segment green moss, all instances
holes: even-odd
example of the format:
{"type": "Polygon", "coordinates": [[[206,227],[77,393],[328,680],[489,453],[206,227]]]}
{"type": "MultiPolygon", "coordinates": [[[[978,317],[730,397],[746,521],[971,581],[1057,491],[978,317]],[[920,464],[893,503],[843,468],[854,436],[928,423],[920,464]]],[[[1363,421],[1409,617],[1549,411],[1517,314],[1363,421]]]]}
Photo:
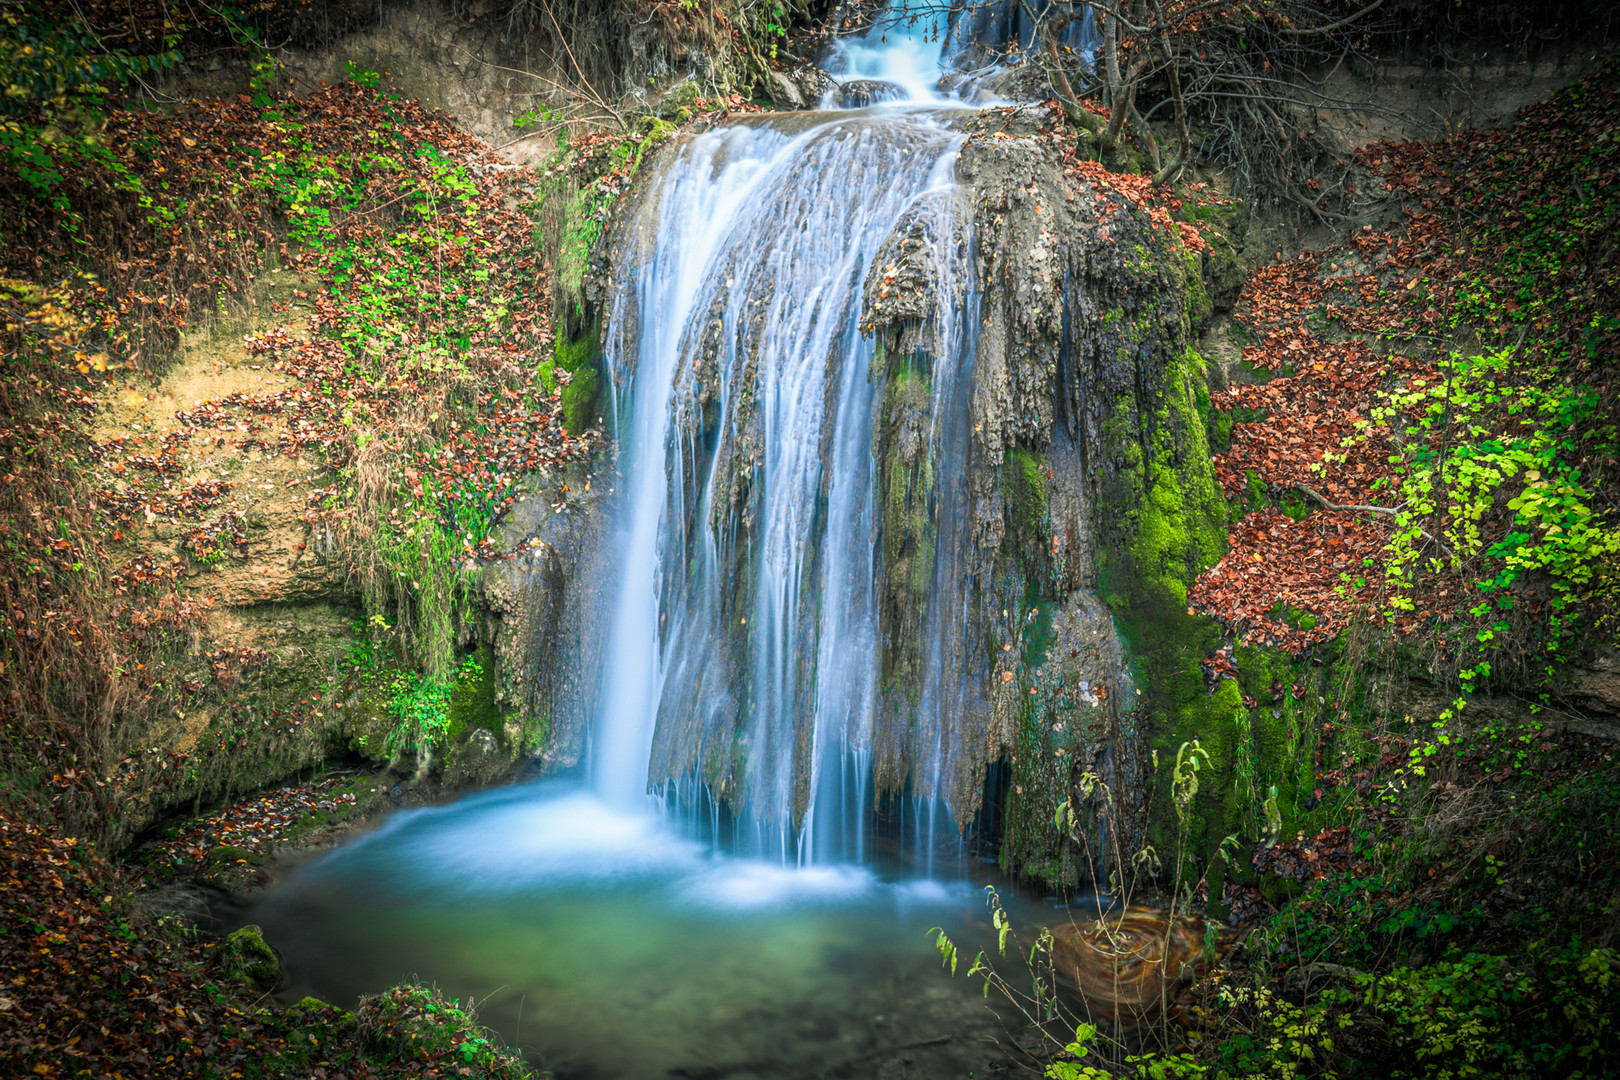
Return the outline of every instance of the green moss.
{"type": "MultiPolygon", "coordinates": [[[[1121,467],[1104,481],[1104,515],[1115,525],[1101,559],[1101,593],[1109,597],[1131,657],[1144,715],[1151,718],[1151,744],[1160,764],[1150,815],[1153,844],[1168,867],[1177,853],[1211,863],[1214,848],[1238,821],[1230,779],[1242,700],[1236,685],[1223,682],[1212,695],[1205,687],[1200,662],[1220,646],[1222,633],[1214,620],[1189,613],[1186,594],[1191,582],[1225,552],[1225,503],[1215,481],[1197,389],[1204,380],[1200,359],[1189,350],[1166,365],[1160,389],[1139,425],[1148,433],[1120,429],[1133,414],[1130,402],[1122,402],[1105,437],[1120,450],[1121,467]],[[1210,758],[1183,832],[1169,796],[1169,773],[1181,744],[1196,738],[1210,758]]],[[[1183,871],[1195,878],[1199,871],[1190,863],[1183,871]]]]}
{"type": "Polygon", "coordinates": [[[384,774],[364,773],[335,786],[324,798],[333,803],[333,808],[308,811],[298,814],[280,842],[282,846],[294,848],[314,843],[326,832],[363,816],[377,805],[390,782],[384,774]]]}
{"type": "Polygon", "coordinates": [[[1182,271],[1187,290],[1186,317],[1191,327],[1196,328],[1207,322],[1214,310],[1214,304],[1204,282],[1203,258],[1197,253],[1189,251],[1184,254],[1182,271]]]}
{"type": "MultiPolygon", "coordinates": [[[[1073,700],[1068,689],[1075,678],[1059,660],[1040,669],[1024,667],[1017,688],[1018,720],[1016,740],[1009,764],[1012,782],[1005,799],[1000,864],[1005,871],[1041,881],[1049,887],[1072,888],[1095,871],[1083,850],[1055,825],[1063,804],[1072,800],[1074,762],[1086,743],[1081,733],[1095,731],[1108,722],[1101,709],[1073,700]]],[[[1099,835],[1088,805],[1078,826],[1087,836],[1099,835]]]]}
{"type": "Polygon", "coordinates": [[[675,134],[678,130],[677,125],[657,116],[647,115],[642,118],[638,125],[638,129],[644,136],[644,145],[650,145],[663,140],[675,134]]]}
{"type": "Polygon", "coordinates": [[[220,954],[221,967],[228,979],[250,982],[260,989],[271,990],[281,979],[280,961],[264,939],[262,929],[256,925],[247,925],[233,932],[228,936],[220,954]]]}
{"type": "Polygon", "coordinates": [[[198,875],[218,887],[232,890],[244,888],[256,879],[267,860],[266,856],[243,848],[229,845],[222,845],[213,848],[198,871],[198,875]]]}
{"type": "Polygon", "coordinates": [[[328,1036],[353,1032],[358,1027],[354,1013],[311,996],[307,996],[287,1008],[285,1016],[289,1025],[308,1031],[315,1030],[328,1036]]]}
{"type": "Polygon", "coordinates": [[[1224,453],[1230,450],[1235,416],[1229,411],[1212,409],[1209,414],[1206,426],[1206,436],[1212,453],[1224,453]]]}
{"type": "Polygon", "coordinates": [[[260,865],[265,861],[263,856],[239,847],[228,845],[220,845],[211,850],[205,862],[205,868],[212,872],[221,870],[235,864],[260,865]]]}
{"type": "Polygon", "coordinates": [[[464,1007],[457,1000],[444,998],[435,988],[407,983],[361,999],[355,1014],[362,1037],[377,1059],[393,1063],[434,1062],[453,1054],[463,1074],[494,1080],[526,1080],[533,1075],[517,1054],[500,1046],[478,1022],[469,1005],[464,1007]]]}
{"type": "Polygon", "coordinates": [[[680,123],[690,119],[697,102],[703,97],[703,92],[695,79],[687,78],[668,89],[659,105],[659,116],[666,120],[680,123]]]}
{"type": "Polygon", "coordinates": [[[464,670],[451,692],[448,705],[449,723],[446,733],[446,741],[451,744],[459,743],[472,728],[483,728],[499,736],[503,733],[502,717],[495,701],[495,665],[490,645],[481,643],[474,654],[477,661],[476,673],[464,670]]]}
{"type": "Polygon", "coordinates": [[[891,364],[878,437],[879,477],[883,519],[885,624],[896,628],[885,643],[883,669],[884,685],[914,689],[918,682],[919,630],[931,588],[937,539],[930,508],[934,485],[933,464],[927,453],[926,432],[931,400],[931,381],[926,371],[910,363],[899,362],[891,364]]]}
{"type": "Polygon", "coordinates": [[[1003,487],[1008,509],[1008,533],[1017,553],[1028,566],[1032,557],[1037,561],[1046,549],[1048,526],[1048,497],[1044,462],[1042,458],[1020,446],[1014,446],[1009,450],[1003,470],[1003,487]]]}
{"type": "Polygon", "coordinates": [[[555,372],[560,369],[572,375],[572,381],[561,391],[565,426],[570,433],[577,435],[592,425],[599,416],[601,385],[600,369],[602,352],[600,341],[600,322],[593,322],[572,338],[562,325],[557,328],[552,361],[538,370],[541,380],[548,390],[557,387],[555,372]]]}

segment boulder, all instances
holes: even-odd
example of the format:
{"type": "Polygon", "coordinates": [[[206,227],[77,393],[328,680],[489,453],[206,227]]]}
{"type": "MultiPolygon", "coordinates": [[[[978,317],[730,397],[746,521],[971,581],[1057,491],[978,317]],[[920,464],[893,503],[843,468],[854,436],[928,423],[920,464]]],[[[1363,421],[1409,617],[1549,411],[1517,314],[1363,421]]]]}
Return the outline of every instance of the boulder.
{"type": "Polygon", "coordinates": [[[1179,984],[1193,976],[1195,967],[1202,962],[1206,923],[1197,917],[1171,916],[1161,910],[1132,905],[1122,913],[1094,921],[1086,920],[1052,928],[1052,958],[1057,978],[1082,996],[1093,1013],[1128,1026],[1154,1018],[1163,1004],[1175,1001],[1179,984]]]}
{"type": "Polygon", "coordinates": [[[904,89],[893,83],[880,80],[855,80],[838,85],[838,105],[847,108],[858,108],[870,106],[882,102],[900,100],[906,96],[904,89]]]}
{"type": "Polygon", "coordinates": [[[220,962],[225,975],[232,979],[249,982],[261,990],[272,990],[280,983],[282,972],[279,957],[264,939],[261,927],[250,924],[230,933],[221,951],[220,962]]]}
{"type": "Polygon", "coordinates": [[[512,762],[512,757],[503,751],[499,741],[492,732],[484,728],[473,728],[459,744],[448,754],[443,776],[445,786],[452,788],[485,785],[497,779],[512,762]]]}
{"type": "Polygon", "coordinates": [[[805,100],[798,85],[785,74],[772,70],[767,77],[767,87],[770,98],[778,109],[803,110],[806,106],[805,100]]]}

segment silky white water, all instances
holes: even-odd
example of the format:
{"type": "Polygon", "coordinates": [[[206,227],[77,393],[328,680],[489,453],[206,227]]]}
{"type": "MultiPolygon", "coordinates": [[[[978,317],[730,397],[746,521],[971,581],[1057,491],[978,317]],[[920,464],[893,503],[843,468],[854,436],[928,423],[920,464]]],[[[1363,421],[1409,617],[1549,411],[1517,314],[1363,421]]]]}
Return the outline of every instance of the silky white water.
{"type": "MultiPolygon", "coordinates": [[[[942,347],[927,363],[937,399],[936,470],[948,479],[960,456],[971,363],[969,247],[953,168],[962,138],[936,109],[911,108],[837,114],[794,134],[763,122],[741,123],[694,138],[681,149],[642,211],[608,324],[605,354],[625,482],[622,577],[602,673],[600,717],[590,751],[593,783],[607,799],[632,807],[652,780],[678,796],[690,775],[720,776],[725,796],[746,824],[736,837],[748,848],[791,862],[860,858],[869,792],[861,764],[870,750],[879,650],[874,586],[877,534],[873,456],[874,411],[886,371],[876,365],[874,341],[859,328],[862,290],[884,245],[901,225],[930,249],[939,309],[930,330],[942,347]],[[747,742],[746,763],[729,761],[736,732],[747,742]],[[824,799],[831,770],[839,771],[835,800],[824,799]]],[[[943,748],[927,748],[922,767],[937,769],[943,748]]]]}

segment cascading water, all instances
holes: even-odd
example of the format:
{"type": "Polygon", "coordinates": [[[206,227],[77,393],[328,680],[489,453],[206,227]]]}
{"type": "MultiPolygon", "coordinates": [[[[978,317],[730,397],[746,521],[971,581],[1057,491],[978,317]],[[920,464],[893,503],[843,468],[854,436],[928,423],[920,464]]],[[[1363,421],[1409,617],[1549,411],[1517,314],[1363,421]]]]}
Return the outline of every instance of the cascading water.
{"type": "MultiPolygon", "coordinates": [[[[916,363],[932,383],[929,465],[942,478],[937,510],[943,547],[961,523],[976,294],[970,286],[971,242],[953,171],[962,136],[948,129],[934,106],[940,36],[925,26],[882,47],[869,41],[843,49],[853,71],[899,84],[927,104],[826,116],[797,134],[765,123],[739,123],[691,140],[668,168],[632,229],[607,332],[606,351],[625,482],[622,581],[605,660],[591,771],[602,793],[624,801],[662,780],[678,801],[722,798],[743,811],[735,839],[747,850],[797,862],[862,857],[880,653],[874,578],[878,532],[872,441],[884,362],[916,363]],[[863,290],[890,238],[901,233],[932,269],[927,356],[885,359],[860,325],[863,290]]],[[[936,561],[923,714],[953,706],[947,653],[965,627],[951,611],[957,568],[944,551],[936,561]]],[[[921,739],[915,790],[931,799],[952,746],[942,727],[921,739]]],[[[937,807],[917,804],[929,822],[937,807]]]]}

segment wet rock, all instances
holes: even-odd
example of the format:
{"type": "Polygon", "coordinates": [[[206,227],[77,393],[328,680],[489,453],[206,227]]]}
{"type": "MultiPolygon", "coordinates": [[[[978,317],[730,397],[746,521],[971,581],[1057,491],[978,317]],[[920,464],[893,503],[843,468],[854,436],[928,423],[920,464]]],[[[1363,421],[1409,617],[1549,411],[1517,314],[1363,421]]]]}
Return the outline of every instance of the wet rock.
{"type": "Polygon", "coordinates": [[[801,95],[809,107],[819,107],[832,81],[831,77],[823,70],[811,65],[806,65],[790,73],[801,95]]]}
{"type": "Polygon", "coordinates": [[[1080,993],[1093,1013],[1129,1025],[1154,1018],[1165,1004],[1173,1002],[1179,984],[1191,979],[1202,960],[1206,923],[1200,918],[1170,915],[1155,909],[1132,906],[1122,913],[1104,920],[1072,922],[1052,928],[1052,957],[1058,979],[1080,993]]]}
{"type": "Polygon", "coordinates": [[[771,71],[767,79],[767,89],[773,103],[779,109],[803,110],[806,106],[805,99],[798,85],[790,78],[781,72],[771,71]]]}
{"type": "Polygon", "coordinates": [[[1003,69],[987,79],[977,88],[981,100],[992,99],[1015,101],[1038,101],[1050,96],[1051,90],[1046,72],[1040,65],[1031,63],[1003,69]]]}
{"type": "Polygon", "coordinates": [[[888,101],[902,100],[906,95],[904,90],[896,84],[880,80],[854,80],[838,84],[838,105],[847,108],[861,108],[888,101]]]}
{"type": "Polygon", "coordinates": [[[511,763],[511,756],[504,751],[495,735],[487,729],[475,727],[450,754],[444,770],[444,783],[451,788],[486,785],[498,779],[511,763]]]}
{"type": "Polygon", "coordinates": [[[594,698],[589,683],[606,622],[598,617],[609,602],[616,579],[610,561],[614,546],[605,539],[612,522],[608,504],[618,480],[612,470],[579,468],[564,471],[571,502],[559,513],[546,498],[529,497],[511,508],[501,529],[502,544],[520,554],[485,568],[479,592],[486,622],[479,633],[493,645],[494,703],[503,718],[503,740],[516,756],[538,755],[546,768],[565,767],[579,760],[594,698]]]}

